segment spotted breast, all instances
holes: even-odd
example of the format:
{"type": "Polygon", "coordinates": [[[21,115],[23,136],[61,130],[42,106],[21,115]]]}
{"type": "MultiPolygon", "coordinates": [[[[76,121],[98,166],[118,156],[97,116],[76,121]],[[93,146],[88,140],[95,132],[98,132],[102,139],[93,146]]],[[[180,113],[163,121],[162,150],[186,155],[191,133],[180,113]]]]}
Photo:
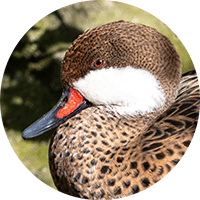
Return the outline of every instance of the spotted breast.
{"type": "Polygon", "coordinates": [[[195,70],[181,77],[181,64],[180,57],[169,39],[152,28],[142,25],[129,22],[120,21],[111,23],[88,30],[78,37],[66,53],[62,65],[61,76],[63,91],[62,97],[56,106],[47,114],[24,130],[23,135],[25,139],[37,136],[54,127],[60,125],[51,140],[49,151],[49,165],[54,182],[59,191],[71,195],[88,199],[113,199],[123,197],[137,193],[149,187],[165,176],[179,161],[189,146],[196,127],[199,111],[199,87],[195,70]]]}

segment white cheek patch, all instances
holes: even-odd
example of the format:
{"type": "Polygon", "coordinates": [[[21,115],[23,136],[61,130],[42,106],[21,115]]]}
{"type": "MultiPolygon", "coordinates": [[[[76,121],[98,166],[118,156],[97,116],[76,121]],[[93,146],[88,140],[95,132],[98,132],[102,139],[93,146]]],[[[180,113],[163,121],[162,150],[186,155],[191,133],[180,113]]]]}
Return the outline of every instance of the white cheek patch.
{"type": "Polygon", "coordinates": [[[155,109],[163,107],[165,103],[165,95],[163,90],[154,76],[148,71],[141,69],[136,69],[129,66],[124,68],[115,68],[111,67],[107,69],[100,69],[93,71],[91,71],[86,75],[84,77],[73,83],[74,88],[80,92],[83,96],[91,102],[96,105],[101,105],[108,106],[116,112],[121,115],[128,116],[134,116],[140,114],[145,114],[151,112],[155,109]]]}

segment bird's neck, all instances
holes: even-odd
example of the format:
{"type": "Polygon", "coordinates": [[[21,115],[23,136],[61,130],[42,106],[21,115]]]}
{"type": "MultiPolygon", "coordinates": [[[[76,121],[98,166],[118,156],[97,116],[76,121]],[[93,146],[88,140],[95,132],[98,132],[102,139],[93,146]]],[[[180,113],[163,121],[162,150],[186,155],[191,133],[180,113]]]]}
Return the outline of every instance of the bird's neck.
{"type": "Polygon", "coordinates": [[[132,116],[126,116],[120,115],[111,109],[107,107],[99,106],[99,114],[101,113],[104,115],[108,116],[108,123],[111,123],[115,130],[116,130],[118,137],[118,138],[125,139],[129,141],[135,141],[138,136],[142,135],[142,134],[157,118],[163,111],[164,113],[164,108],[159,110],[154,110],[156,111],[145,114],[141,115],[140,114],[132,116]]]}
{"type": "MultiPolygon", "coordinates": [[[[70,124],[65,132],[67,133],[67,136],[71,142],[71,138],[82,138],[82,140],[88,138],[92,138],[92,140],[97,141],[99,145],[103,147],[104,145],[103,141],[108,142],[109,146],[105,145],[104,149],[108,148],[107,149],[124,146],[131,142],[135,142],[140,135],[150,126],[160,113],[160,112],[151,113],[143,115],[140,115],[132,117],[126,117],[120,116],[108,108],[104,106],[98,106],[94,107],[90,107],[80,113],[80,118],[79,116],[75,116],[70,119],[65,123],[70,124]],[[99,144],[102,143],[102,145],[99,144]]],[[[83,148],[95,149],[95,146],[91,141],[89,145],[84,145],[82,141],[83,148]]]]}

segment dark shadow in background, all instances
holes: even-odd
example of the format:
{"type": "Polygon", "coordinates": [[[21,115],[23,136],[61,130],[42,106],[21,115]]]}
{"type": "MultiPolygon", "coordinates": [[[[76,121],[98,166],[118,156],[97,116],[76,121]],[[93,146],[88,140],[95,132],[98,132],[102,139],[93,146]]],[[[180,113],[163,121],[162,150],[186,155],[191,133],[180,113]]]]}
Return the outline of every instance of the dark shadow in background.
{"type": "MultiPolygon", "coordinates": [[[[47,30],[37,41],[31,42],[26,33],[15,48],[9,60],[5,70],[4,76],[8,77],[5,85],[2,85],[1,93],[1,97],[2,117],[5,128],[13,129],[21,132],[28,126],[52,108],[60,98],[62,91],[60,80],[60,75],[61,61],[53,57],[57,51],[64,52],[66,51],[66,43],[72,43],[82,31],[74,27],[66,25],[59,13],[55,10],[54,14],[60,22],[60,26],[54,30],[47,30]],[[37,50],[29,54],[26,51],[27,46],[33,44],[37,45],[37,50]],[[62,44],[57,49],[56,45],[58,42],[62,44]],[[51,51],[48,50],[53,48],[55,44],[55,49],[51,51]],[[20,56],[15,54],[20,51],[20,56]],[[29,66],[36,66],[34,67],[29,66]]],[[[49,140],[52,134],[45,133],[44,135],[34,139],[35,140],[49,140]]],[[[29,30],[36,30],[37,28],[33,27],[29,30]]]]}

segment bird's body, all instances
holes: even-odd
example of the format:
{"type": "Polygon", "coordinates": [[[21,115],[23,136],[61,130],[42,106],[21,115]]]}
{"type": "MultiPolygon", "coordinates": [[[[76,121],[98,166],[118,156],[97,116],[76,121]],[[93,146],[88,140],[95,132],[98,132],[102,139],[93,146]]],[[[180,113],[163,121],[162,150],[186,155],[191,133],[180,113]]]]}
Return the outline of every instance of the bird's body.
{"type": "Polygon", "coordinates": [[[62,66],[61,76],[63,88],[67,88],[57,107],[43,118],[24,131],[24,138],[32,137],[40,134],[50,127],[55,125],[54,121],[63,122],[52,137],[49,152],[49,160],[50,168],[54,182],[59,191],[79,197],[93,199],[109,199],[122,197],[137,193],[157,182],[169,172],[179,161],[184,154],[191,141],[196,127],[199,111],[199,88],[196,73],[184,75],[181,80],[181,65],[179,56],[172,44],[166,37],[149,27],[128,22],[115,22],[84,32],[72,45],[66,53],[62,66]],[[39,126],[48,121],[47,125],[39,126]],[[52,113],[57,116],[52,118],[52,113]]]}
{"type": "Polygon", "coordinates": [[[88,108],[67,121],[59,127],[51,142],[49,155],[50,159],[50,167],[54,182],[58,189],[63,192],[72,195],[90,198],[117,198],[133,194],[145,189],[158,181],[166,175],[179,161],[187,149],[193,136],[195,130],[198,117],[199,107],[199,95],[197,77],[194,75],[190,75],[183,78],[178,98],[172,106],[155,120],[142,117],[138,117],[130,119],[118,117],[113,113],[100,106],[88,108]]]}

